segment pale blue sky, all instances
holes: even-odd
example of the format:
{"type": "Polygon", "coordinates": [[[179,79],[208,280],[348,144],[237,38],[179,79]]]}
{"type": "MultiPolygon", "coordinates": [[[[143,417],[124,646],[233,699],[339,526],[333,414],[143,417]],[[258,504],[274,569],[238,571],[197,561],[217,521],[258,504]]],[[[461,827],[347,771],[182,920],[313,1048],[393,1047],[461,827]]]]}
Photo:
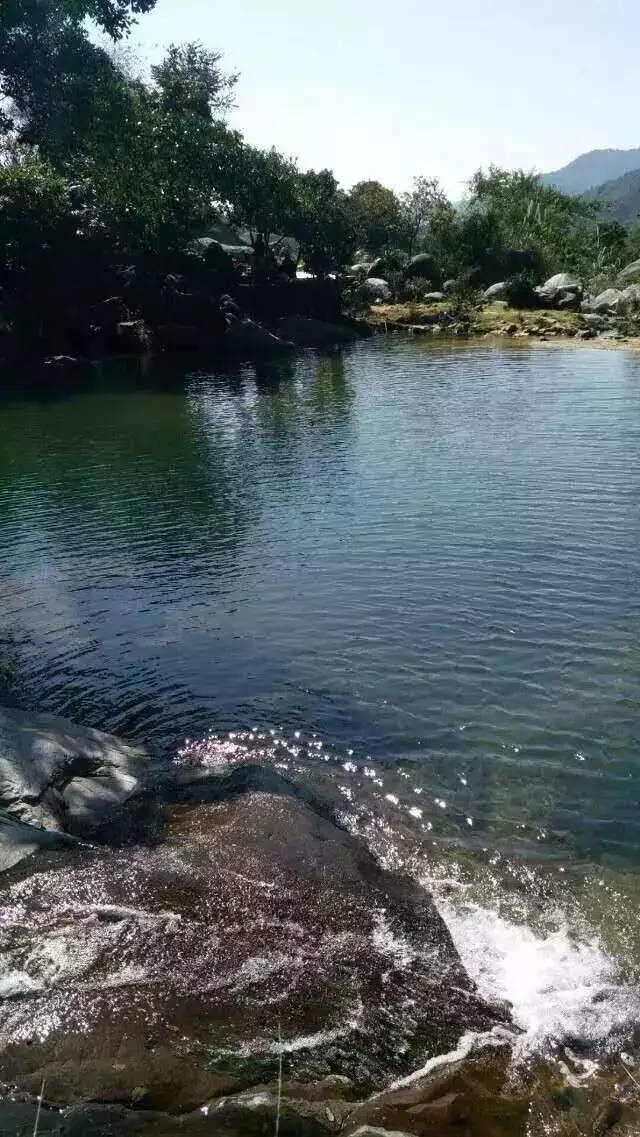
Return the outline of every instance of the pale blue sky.
{"type": "Polygon", "coordinates": [[[362,178],[376,177],[398,189],[406,188],[414,175],[438,175],[450,194],[459,195],[462,183],[481,163],[553,169],[590,148],[640,146],[640,13],[636,0],[423,0],[160,0],[154,12],[142,18],[134,35],[146,57],[155,57],[168,42],[195,39],[223,51],[228,69],[241,71],[237,109],[231,119],[254,145],[275,145],[307,166],[332,168],[345,187],[362,178]]]}

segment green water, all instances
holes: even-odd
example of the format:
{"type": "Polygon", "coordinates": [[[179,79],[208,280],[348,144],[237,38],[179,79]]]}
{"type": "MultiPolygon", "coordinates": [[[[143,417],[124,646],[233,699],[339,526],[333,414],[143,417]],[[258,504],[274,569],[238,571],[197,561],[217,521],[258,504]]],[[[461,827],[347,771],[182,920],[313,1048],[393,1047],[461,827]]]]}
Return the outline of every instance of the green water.
{"type": "Polygon", "coordinates": [[[67,387],[3,389],[0,405],[0,592],[2,649],[20,661],[14,699],[135,737],[170,745],[217,730],[271,725],[288,735],[315,732],[326,748],[384,768],[392,798],[405,783],[419,789],[424,821],[435,838],[559,861],[636,867],[640,854],[640,362],[628,353],[550,348],[436,347],[397,339],[377,339],[336,355],[301,354],[280,364],[194,371],[183,365],[112,363],[67,387]]]}

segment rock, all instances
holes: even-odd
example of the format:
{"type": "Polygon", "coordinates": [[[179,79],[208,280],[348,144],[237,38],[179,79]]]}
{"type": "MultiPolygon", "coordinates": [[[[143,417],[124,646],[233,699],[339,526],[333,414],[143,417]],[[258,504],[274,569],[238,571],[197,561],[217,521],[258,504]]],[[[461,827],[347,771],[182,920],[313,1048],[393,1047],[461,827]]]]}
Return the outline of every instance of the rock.
{"type": "Polygon", "coordinates": [[[271,333],[261,325],[249,319],[237,319],[231,323],[224,334],[222,342],[224,347],[234,352],[267,352],[280,351],[294,346],[289,342],[281,339],[271,333]]]}
{"type": "Polygon", "coordinates": [[[505,295],[507,286],[505,280],[494,284],[485,290],[483,294],[485,299],[492,301],[499,300],[503,300],[505,295]]]}
{"type": "Polygon", "coordinates": [[[450,294],[456,291],[457,287],[457,281],[454,279],[449,279],[443,282],[442,291],[446,294],[450,294]]]}
{"type": "Polygon", "coordinates": [[[0,810],[0,873],[3,873],[39,849],[53,849],[73,844],[73,838],[61,833],[53,833],[21,822],[5,810],[0,810]]]}
{"type": "MultiPolygon", "coordinates": [[[[5,973],[16,975],[16,986],[0,1020],[0,1058],[4,1081],[36,1094],[46,1070],[48,1102],[65,1105],[90,1100],[182,1112],[214,1097],[272,1083],[277,1076],[280,1023],[286,1082],[309,1083],[335,1073],[352,1079],[365,1094],[407,1074],[431,1057],[455,1048],[463,1032],[488,1030],[507,1019],[506,1011],[483,1002],[463,967],[447,929],[428,893],[408,877],[383,869],[360,841],[334,823],[329,803],[311,798],[275,771],[220,762],[217,774],[195,767],[178,779],[165,830],[134,848],[99,849],[84,847],[48,855],[46,870],[12,884],[10,875],[0,880],[0,901],[4,914],[0,938],[5,973]],[[220,1089],[231,1077],[235,1089],[220,1089]]],[[[44,751],[35,785],[50,777],[50,753],[44,751]]],[[[339,1086],[331,1100],[345,1097],[339,1086]]],[[[336,1122],[343,1112],[331,1105],[336,1122]]]]}
{"type": "Polygon", "coordinates": [[[602,330],[608,326],[608,321],[600,315],[596,313],[585,312],[582,317],[584,324],[593,328],[597,331],[602,330]]]}
{"type": "Polygon", "coordinates": [[[577,311],[580,307],[580,298],[578,294],[572,292],[568,292],[560,297],[556,306],[559,310],[570,310],[577,311]]]}
{"type": "Polygon", "coordinates": [[[114,815],[129,798],[140,790],[151,768],[147,751],[127,745],[113,736],[92,729],[80,727],[63,718],[0,708],[0,805],[22,821],[39,823],[49,830],[85,831],[87,827],[101,823],[114,815]]]}
{"type": "Polygon", "coordinates": [[[90,309],[91,322],[104,330],[115,331],[120,323],[125,323],[130,320],[130,313],[123,298],[119,296],[113,296],[102,301],[90,309]]]}
{"type": "Polygon", "coordinates": [[[363,281],[361,285],[362,292],[372,300],[378,299],[384,302],[392,300],[392,291],[387,281],[381,278],[371,277],[363,281]]]}
{"type": "Polygon", "coordinates": [[[619,272],[617,280],[618,285],[622,288],[632,284],[640,284],[640,259],[632,262],[619,272]]]}
{"type": "Polygon", "coordinates": [[[378,257],[371,261],[359,261],[353,264],[348,270],[348,274],[357,278],[364,279],[374,275],[382,268],[382,258],[378,257]]]}
{"type": "Polygon", "coordinates": [[[128,354],[146,353],[151,347],[151,333],[143,320],[131,320],[118,323],[116,328],[117,346],[119,351],[128,354]]]}
{"type": "Polygon", "coordinates": [[[427,253],[420,253],[413,257],[409,262],[405,270],[405,275],[408,279],[421,278],[435,282],[441,281],[441,275],[438,264],[433,256],[427,253]]]}
{"type": "Polygon", "coordinates": [[[505,330],[507,335],[513,336],[517,333],[519,329],[517,324],[512,323],[507,326],[505,330]]]}
{"type": "Polygon", "coordinates": [[[619,310],[622,297],[622,293],[619,289],[609,288],[604,291],[597,296],[583,303],[582,307],[583,311],[601,315],[608,314],[617,314],[619,310]]]}
{"type": "Polygon", "coordinates": [[[508,309],[509,305],[507,301],[503,300],[494,300],[492,303],[492,307],[503,311],[508,309]]]}
{"type": "Polygon", "coordinates": [[[45,358],[43,361],[43,366],[47,371],[64,372],[68,372],[76,370],[80,367],[81,361],[76,357],[64,354],[60,354],[45,358]]]}
{"type": "Polygon", "coordinates": [[[445,298],[445,294],[440,291],[432,291],[434,292],[429,292],[424,295],[423,300],[428,303],[433,302],[442,302],[445,298]]]}
{"type": "Polygon", "coordinates": [[[342,323],[333,323],[297,316],[290,316],[278,320],[274,326],[274,330],[278,337],[291,342],[299,346],[320,347],[326,347],[350,342],[361,337],[363,333],[359,324],[355,321],[346,321],[342,323]]]}
{"type": "Polygon", "coordinates": [[[576,332],[575,337],[582,340],[590,340],[596,338],[597,332],[595,328],[591,327],[586,327],[588,328],[581,329],[576,332]]]}
{"type": "Polygon", "coordinates": [[[418,1077],[409,1084],[383,1093],[355,1108],[342,1132],[348,1137],[360,1134],[397,1133],[438,1137],[514,1137],[526,1137],[530,1097],[524,1092],[518,1093],[509,1080],[508,1061],[505,1057],[488,1055],[444,1064],[422,1078],[418,1077]]]}
{"type": "Polygon", "coordinates": [[[619,311],[626,315],[631,314],[640,310],[640,284],[631,284],[622,291],[619,306],[619,311]]]}
{"type": "Polygon", "coordinates": [[[543,285],[536,287],[535,291],[544,305],[551,307],[557,307],[562,299],[568,296],[582,297],[583,289],[581,282],[576,276],[570,273],[559,273],[548,279],[543,285]]]}
{"type": "Polygon", "coordinates": [[[384,1129],[376,1126],[366,1125],[360,1125],[357,1129],[352,1131],[351,1137],[412,1137],[412,1135],[404,1131],[384,1129]]]}

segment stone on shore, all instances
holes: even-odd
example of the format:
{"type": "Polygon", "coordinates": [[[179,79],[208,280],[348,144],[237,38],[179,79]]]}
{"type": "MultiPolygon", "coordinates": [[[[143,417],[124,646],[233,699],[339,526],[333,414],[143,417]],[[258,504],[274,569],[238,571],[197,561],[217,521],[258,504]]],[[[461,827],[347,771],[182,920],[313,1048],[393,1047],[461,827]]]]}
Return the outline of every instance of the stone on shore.
{"type": "Polygon", "coordinates": [[[141,789],[150,770],[149,756],[145,750],[128,745],[113,736],[91,728],[81,727],[57,716],[0,708],[0,806],[16,820],[52,831],[81,831],[109,820],[141,789]]]}

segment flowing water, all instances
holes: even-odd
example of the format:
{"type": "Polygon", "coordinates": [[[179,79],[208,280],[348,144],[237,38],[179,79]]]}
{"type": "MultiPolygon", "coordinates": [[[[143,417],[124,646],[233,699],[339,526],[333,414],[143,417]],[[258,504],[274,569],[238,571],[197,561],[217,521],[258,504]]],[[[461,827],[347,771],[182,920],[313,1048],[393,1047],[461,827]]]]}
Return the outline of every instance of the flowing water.
{"type": "Polygon", "coordinates": [[[111,362],[72,386],[4,390],[0,404],[0,586],[2,653],[19,661],[14,699],[205,761],[248,750],[327,779],[343,803],[345,824],[364,834],[382,859],[408,868],[432,889],[464,962],[484,994],[511,1000],[525,1053],[577,1039],[601,1049],[629,1046],[640,1018],[635,990],[640,964],[640,703],[640,360],[631,353],[551,347],[438,346],[400,339],[377,339],[333,355],[302,354],[289,361],[208,371],[167,363],[111,362]]]}

